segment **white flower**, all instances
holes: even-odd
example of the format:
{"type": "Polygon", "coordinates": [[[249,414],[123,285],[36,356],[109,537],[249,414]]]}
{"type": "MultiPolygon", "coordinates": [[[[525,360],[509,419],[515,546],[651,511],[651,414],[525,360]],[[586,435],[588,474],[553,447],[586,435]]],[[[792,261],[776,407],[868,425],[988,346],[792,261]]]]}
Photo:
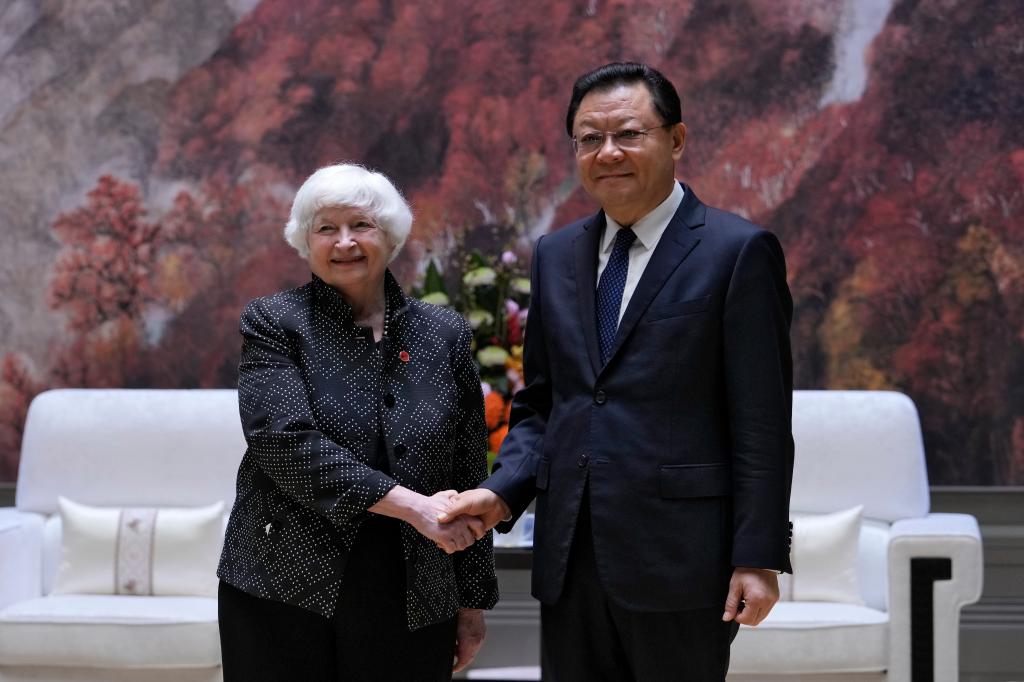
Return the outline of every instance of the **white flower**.
{"type": "Polygon", "coordinates": [[[466,285],[471,287],[491,285],[496,281],[496,273],[492,268],[486,267],[480,267],[469,271],[464,275],[463,280],[466,285]]]}
{"type": "Polygon", "coordinates": [[[481,327],[493,324],[494,318],[490,312],[480,309],[473,309],[466,314],[466,318],[471,328],[475,330],[481,327]]]}
{"type": "Polygon", "coordinates": [[[419,299],[425,303],[442,306],[448,306],[450,303],[448,296],[442,292],[439,291],[426,294],[419,299]]]}
{"type": "Polygon", "coordinates": [[[509,355],[506,350],[498,346],[491,345],[480,350],[477,354],[477,360],[482,366],[489,367],[503,367],[508,359],[509,355]]]}

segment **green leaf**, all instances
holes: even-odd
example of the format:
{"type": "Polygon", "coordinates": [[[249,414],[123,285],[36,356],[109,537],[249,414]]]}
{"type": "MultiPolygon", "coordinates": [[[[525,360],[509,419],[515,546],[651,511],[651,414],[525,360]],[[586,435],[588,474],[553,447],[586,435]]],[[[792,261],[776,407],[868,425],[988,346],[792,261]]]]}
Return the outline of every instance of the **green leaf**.
{"type": "Polygon", "coordinates": [[[444,281],[434,259],[431,258],[426,269],[423,290],[425,294],[442,293],[447,297],[447,292],[444,281]]]}

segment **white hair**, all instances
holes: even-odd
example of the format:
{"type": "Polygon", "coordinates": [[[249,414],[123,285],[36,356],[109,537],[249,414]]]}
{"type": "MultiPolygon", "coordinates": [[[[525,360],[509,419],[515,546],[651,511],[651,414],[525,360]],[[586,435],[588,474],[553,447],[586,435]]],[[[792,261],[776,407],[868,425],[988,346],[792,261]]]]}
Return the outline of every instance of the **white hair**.
{"type": "Polygon", "coordinates": [[[307,240],[316,212],[327,207],[348,207],[361,209],[383,231],[392,245],[391,261],[398,255],[409,234],[413,218],[409,205],[388,178],[380,173],[371,171],[357,164],[343,163],[320,168],[309,177],[298,190],[293,201],[289,219],[284,228],[284,238],[304,258],[308,259],[309,251],[307,240]]]}

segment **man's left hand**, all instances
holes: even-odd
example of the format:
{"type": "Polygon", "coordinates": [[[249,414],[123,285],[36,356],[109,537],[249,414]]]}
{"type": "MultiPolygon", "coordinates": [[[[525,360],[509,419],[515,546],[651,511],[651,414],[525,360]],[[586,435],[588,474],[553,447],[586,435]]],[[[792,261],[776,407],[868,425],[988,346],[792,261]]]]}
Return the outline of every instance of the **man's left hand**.
{"type": "Polygon", "coordinates": [[[765,569],[736,567],[733,572],[722,621],[734,620],[743,625],[756,626],[765,619],[779,598],[779,591],[777,575],[775,571],[765,569]]]}
{"type": "Polygon", "coordinates": [[[455,659],[453,665],[453,672],[459,672],[468,666],[474,659],[483,644],[486,634],[486,627],[483,611],[479,609],[468,609],[464,608],[459,610],[457,620],[455,659]]]}

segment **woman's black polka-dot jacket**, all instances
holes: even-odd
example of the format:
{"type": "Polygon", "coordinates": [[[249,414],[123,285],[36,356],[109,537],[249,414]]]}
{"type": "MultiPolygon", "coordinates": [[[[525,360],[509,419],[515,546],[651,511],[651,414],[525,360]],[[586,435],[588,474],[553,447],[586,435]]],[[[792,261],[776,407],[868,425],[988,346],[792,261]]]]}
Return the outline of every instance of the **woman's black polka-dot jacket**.
{"type": "MultiPolygon", "coordinates": [[[[378,349],[369,330],[354,326],[351,309],[337,291],[316,277],[302,287],[253,300],[245,309],[239,322],[243,341],[239,371],[239,404],[247,450],[239,468],[236,500],[230,516],[218,576],[226,582],[253,595],[297,605],[331,617],[335,608],[345,560],[368,509],[398,484],[427,495],[447,489],[473,488],[486,477],[486,435],[480,381],[470,353],[471,330],[463,318],[453,311],[406,297],[389,271],[385,283],[388,314],[387,333],[378,349]],[[385,443],[390,474],[372,467],[380,439],[385,443]]],[[[454,617],[458,608],[492,608],[498,597],[490,533],[467,550],[449,556],[407,523],[401,523],[401,541],[406,562],[408,625],[411,630],[454,617]]]]}

